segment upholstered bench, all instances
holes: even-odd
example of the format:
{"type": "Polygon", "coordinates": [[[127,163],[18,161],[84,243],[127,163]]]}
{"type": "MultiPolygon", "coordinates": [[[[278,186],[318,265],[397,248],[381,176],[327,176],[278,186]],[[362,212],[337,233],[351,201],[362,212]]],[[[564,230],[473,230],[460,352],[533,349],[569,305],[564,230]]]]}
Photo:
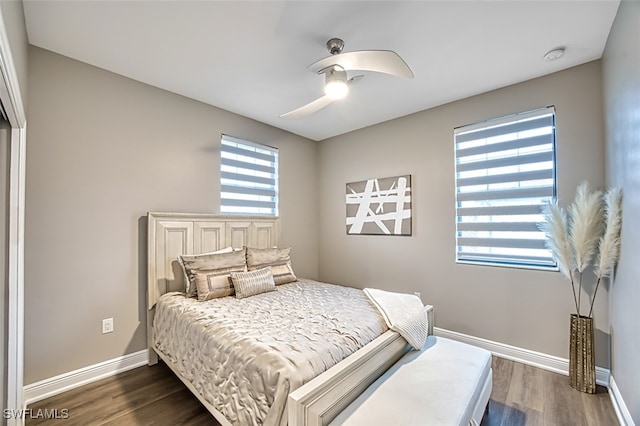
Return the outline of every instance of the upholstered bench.
{"type": "Polygon", "coordinates": [[[492,385],[491,353],[483,349],[441,337],[429,336],[425,345],[421,351],[411,351],[406,354],[339,414],[329,425],[361,426],[366,425],[415,425],[426,426],[479,425],[489,401],[492,385]]]}

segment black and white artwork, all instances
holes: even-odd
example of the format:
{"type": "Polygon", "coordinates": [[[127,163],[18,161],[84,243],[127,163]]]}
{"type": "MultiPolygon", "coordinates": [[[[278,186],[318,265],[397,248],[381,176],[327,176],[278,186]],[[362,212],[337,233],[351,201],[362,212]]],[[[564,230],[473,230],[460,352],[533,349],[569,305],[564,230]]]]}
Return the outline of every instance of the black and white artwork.
{"type": "Polygon", "coordinates": [[[347,234],[372,235],[411,235],[411,175],[371,179],[363,181],[346,184],[346,222],[347,234]]]}

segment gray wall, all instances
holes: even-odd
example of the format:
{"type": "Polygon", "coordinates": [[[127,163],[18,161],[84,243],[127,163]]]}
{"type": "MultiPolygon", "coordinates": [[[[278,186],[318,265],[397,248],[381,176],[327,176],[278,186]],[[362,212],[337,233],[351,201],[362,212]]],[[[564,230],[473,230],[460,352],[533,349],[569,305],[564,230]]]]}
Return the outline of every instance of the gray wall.
{"type": "Polygon", "coordinates": [[[317,143],[251,120],[93,67],[35,47],[30,48],[27,168],[25,286],[25,380],[27,384],[146,348],[145,297],[146,277],[146,211],[217,212],[219,208],[219,142],[221,132],[278,147],[280,151],[280,193],[281,243],[293,246],[292,261],[297,275],[316,278],[318,273],[317,176],[317,143]],[[114,317],[115,333],[101,335],[101,319],[114,317]]]}
{"type": "Polygon", "coordinates": [[[606,125],[607,157],[607,180],[610,185],[623,188],[623,219],[621,257],[612,287],[610,300],[612,348],[611,373],[636,424],[640,424],[640,370],[637,363],[637,356],[640,352],[640,264],[638,260],[640,252],[640,226],[638,220],[640,213],[640,113],[640,27],[640,1],[622,1],[605,49],[603,60],[603,79],[606,125]]]}
{"type": "Polygon", "coordinates": [[[11,47],[13,60],[21,92],[22,100],[26,107],[28,67],[28,45],[25,21],[23,9],[23,5],[21,0],[1,0],[0,7],[9,43],[11,47]]]}
{"type": "MultiPolygon", "coordinates": [[[[558,272],[455,264],[454,146],[453,129],[458,126],[548,105],[556,105],[558,193],[561,203],[567,205],[573,198],[576,186],[585,178],[597,187],[604,184],[604,153],[600,62],[596,61],[575,68],[438,107],[321,142],[319,150],[320,194],[320,276],[322,280],[359,287],[367,286],[405,292],[421,291],[423,301],[436,305],[436,326],[458,332],[561,357],[568,358],[569,315],[574,311],[569,282],[558,272]],[[412,174],[414,228],[412,237],[374,236],[347,236],[345,229],[345,183],[371,178],[392,176],[412,174]]],[[[608,368],[608,296],[605,289],[598,297],[595,310],[597,337],[597,365],[608,368]]]]}

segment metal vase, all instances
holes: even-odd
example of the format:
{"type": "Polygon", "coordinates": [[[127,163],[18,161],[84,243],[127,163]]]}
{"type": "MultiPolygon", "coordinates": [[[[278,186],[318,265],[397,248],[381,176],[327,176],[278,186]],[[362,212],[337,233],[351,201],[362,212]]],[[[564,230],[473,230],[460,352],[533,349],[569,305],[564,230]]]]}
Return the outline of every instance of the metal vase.
{"type": "Polygon", "coordinates": [[[587,393],[596,393],[595,364],[594,339],[593,318],[571,314],[570,329],[569,372],[569,378],[570,386],[579,391],[587,393]]]}

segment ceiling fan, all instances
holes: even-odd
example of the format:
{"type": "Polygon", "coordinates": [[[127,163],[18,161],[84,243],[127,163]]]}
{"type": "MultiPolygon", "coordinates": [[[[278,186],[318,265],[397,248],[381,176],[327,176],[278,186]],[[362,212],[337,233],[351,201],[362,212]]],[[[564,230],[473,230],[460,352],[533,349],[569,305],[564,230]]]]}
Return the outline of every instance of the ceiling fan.
{"type": "Polygon", "coordinates": [[[293,119],[303,117],[321,110],[336,100],[344,98],[348,93],[350,86],[364,76],[358,75],[348,78],[347,71],[371,71],[409,78],[414,78],[414,74],[406,63],[396,52],[388,50],[367,50],[342,53],[344,46],[344,41],[338,38],[333,38],[327,41],[326,45],[331,55],[308,66],[307,69],[318,74],[324,74],[325,80],[324,91],[325,95],[301,107],[279,116],[283,118],[293,119]]]}

